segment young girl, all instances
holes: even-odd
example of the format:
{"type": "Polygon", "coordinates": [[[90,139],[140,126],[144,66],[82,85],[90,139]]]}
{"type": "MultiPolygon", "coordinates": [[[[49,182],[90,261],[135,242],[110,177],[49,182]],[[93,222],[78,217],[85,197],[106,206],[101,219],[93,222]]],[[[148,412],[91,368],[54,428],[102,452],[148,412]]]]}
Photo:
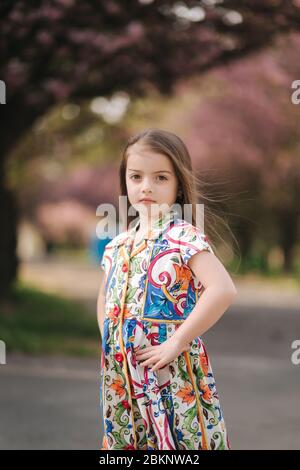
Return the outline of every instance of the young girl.
{"type": "Polygon", "coordinates": [[[207,236],[195,223],[197,193],[189,153],[181,139],[172,133],[156,129],[147,129],[131,139],[125,147],[120,167],[121,194],[128,197],[128,209],[132,206],[140,214],[137,221],[115,237],[106,245],[101,265],[104,271],[104,279],[98,296],[97,313],[102,342],[100,397],[104,421],[104,436],[101,449],[116,450],[199,450],[230,449],[229,440],[209,358],[201,336],[217,322],[235,298],[236,290],[230,276],[214,253],[207,236]],[[179,214],[178,207],[183,209],[188,203],[192,209],[192,219],[189,223],[179,214]]]}

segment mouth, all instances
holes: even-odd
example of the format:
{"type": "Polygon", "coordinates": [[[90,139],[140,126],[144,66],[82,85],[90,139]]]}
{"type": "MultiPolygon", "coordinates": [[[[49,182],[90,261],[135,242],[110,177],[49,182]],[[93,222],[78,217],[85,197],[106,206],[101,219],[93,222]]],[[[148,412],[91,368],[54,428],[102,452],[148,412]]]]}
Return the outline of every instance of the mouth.
{"type": "Polygon", "coordinates": [[[155,202],[155,201],[151,199],[145,198],[143,199],[142,199],[138,202],[156,203],[155,202]]]}

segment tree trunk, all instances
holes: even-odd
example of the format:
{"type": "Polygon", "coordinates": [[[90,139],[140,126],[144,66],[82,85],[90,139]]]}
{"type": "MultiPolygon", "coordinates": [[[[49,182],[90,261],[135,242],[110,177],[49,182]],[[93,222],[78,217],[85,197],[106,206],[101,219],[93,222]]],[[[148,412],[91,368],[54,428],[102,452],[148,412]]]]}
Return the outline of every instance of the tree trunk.
{"type": "Polygon", "coordinates": [[[234,229],[234,231],[238,241],[242,259],[242,262],[250,256],[251,252],[252,245],[253,239],[253,227],[250,226],[247,222],[248,221],[242,221],[244,222],[237,223],[234,229]]]}
{"type": "Polygon", "coordinates": [[[299,215],[293,212],[284,211],[279,214],[279,227],[280,245],[283,251],[284,255],[284,263],[283,268],[286,273],[292,272],[293,268],[293,260],[292,255],[293,249],[297,240],[297,226],[299,215]]]}
{"type": "Polygon", "coordinates": [[[24,132],[30,128],[41,110],[37,110],[30,107],[23,106],[15,100],[0,106],[1,135],[0,142],[0,200],[1,220],[0,243],[0,298],[3,299],[9,295],[10,287],[17,276],[17,271],[19,262],[16,251],[17,243],[17,232],[18,214],[16,197],[11,189],[7,188],[6,179],[6,162],[11,152],[24,132]]]}
{"type": "Polygon", "coordinates": [[[17,235],[17,205],[13,192],[4,187],[0,187],[0,200],[1,222],[0,249],[0,257],[1,261],[0,268],[0,299],[4,298],[8,295],[10,286],[16,278],[18,265],[18,258],[16,253],[17,235]]]}

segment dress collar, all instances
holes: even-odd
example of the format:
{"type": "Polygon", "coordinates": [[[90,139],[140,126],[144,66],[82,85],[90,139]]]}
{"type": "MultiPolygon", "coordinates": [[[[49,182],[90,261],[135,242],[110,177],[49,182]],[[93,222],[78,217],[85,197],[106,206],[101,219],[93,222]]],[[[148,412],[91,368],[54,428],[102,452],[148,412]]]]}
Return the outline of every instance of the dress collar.
{"type": "MultiPolygon", "coordinates": [[[[143,239],[149,239],[154,240],[158,238],[163,231],[167,229],[170,224],[179,216],[176,211],[171,209],[165,212],[151,222],[150,233],[145,235],[143,239]]],[[[138,230],[140,223],[139,219],[128,231],[128,239],[134,239],[137,230],[138,230]]]]}

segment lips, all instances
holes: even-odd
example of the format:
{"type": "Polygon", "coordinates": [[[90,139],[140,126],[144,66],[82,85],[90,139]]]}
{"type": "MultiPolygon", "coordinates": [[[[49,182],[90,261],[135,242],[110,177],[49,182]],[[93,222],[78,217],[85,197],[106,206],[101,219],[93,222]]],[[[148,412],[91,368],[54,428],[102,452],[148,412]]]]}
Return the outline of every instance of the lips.
{"type": "Polygon", "coordinates": [[[141,199],[140,202],[153,202],[154,204],[155,201],[150,199],[144,198],[146,199],[141,199]]]}

